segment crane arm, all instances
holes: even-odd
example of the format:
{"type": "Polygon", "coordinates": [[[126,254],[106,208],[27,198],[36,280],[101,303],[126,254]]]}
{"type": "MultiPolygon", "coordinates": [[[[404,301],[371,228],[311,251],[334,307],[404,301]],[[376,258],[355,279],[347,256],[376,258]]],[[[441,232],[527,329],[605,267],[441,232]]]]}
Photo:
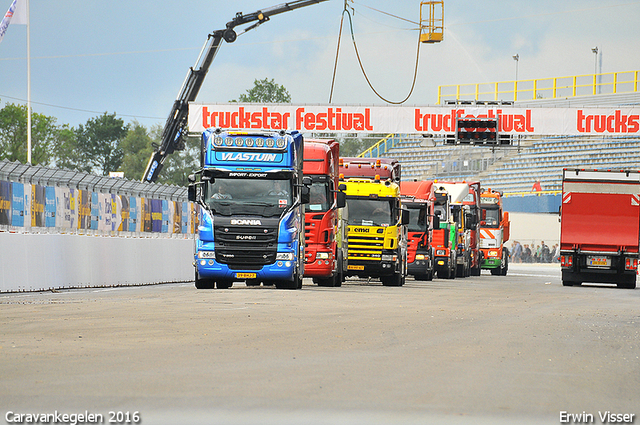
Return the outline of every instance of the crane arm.
{"type": "Polygon", "coordinates": [[[297,0],[254,12],[246,15],[239,11],[231,21],[226,24],[225,29],[217,30],[210,34],[202,49],[194,67],[190,68],[164,126],[160,145],[155,145],[153,153],[147,165],[142,182],[152,182],[156,181],[167,157],[175,151],[184,149],[184,137],[187,131],[188,104],[196,99],[209,68],[223,40],[229,43],[235,42],[237,36],[257,27],[270,19],[271,16],[322,2],[328,0],[297,0]],[[239,35],[234,28],[246,24],[254,23],[243,30],[239,35]]]}

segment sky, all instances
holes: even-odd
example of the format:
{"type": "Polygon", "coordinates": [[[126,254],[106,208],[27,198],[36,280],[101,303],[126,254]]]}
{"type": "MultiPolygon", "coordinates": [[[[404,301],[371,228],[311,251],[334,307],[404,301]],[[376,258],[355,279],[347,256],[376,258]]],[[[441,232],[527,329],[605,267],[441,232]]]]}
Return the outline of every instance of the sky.
{"type": "MultiPolygon", "coordinates": [[[[417,55],[420,0],[347,0],[352,13],[354,37],[366,73],[377,92],[389,101],[400,102],[410,94],[417,57],[418,67],[416,85],[405,105],[435,105],[439,85],[462,84],[514,80],[517,66],[518,80],[590,74],[596,71],[605,73],[640,70],[640,0],[578,0],[444,1],[444,40],[438,44],[422,44],[417,55]],[[598,57],[591,49],[598,46],[598,57]]],[[[76,127],[105,112],[114,113],[126,122],[136,121],[148,127],[157,124],[163,125],[190,67],[194,65],[209,33],[222,28],[239,12],[247,14],[282,3],[282,0],[183,0],[133,0],[126,2],[108,2],[96,0],[30,0],[31,96],[33,111],[56,118],[58,123],[76,127]]],[[[290,92],[294,104],[329,104],[344,0],[330,0],[278,15],[261,26],[239,36],[234,44],[222,44],[196,100],[200,102],[223,103],[237,98],[252,87],[255,79],[272,79],[290,92]]],[[[11,24],[0,45],[0,108],[7,103],[27,104],[27,26],[11,24]]],[[[386,105],[367,84],[355,55],[348,19],[345,15],[331,104],[386,105]]],[[[0,0],[0,14],[5,14],[12,0],[0,0]]]]}

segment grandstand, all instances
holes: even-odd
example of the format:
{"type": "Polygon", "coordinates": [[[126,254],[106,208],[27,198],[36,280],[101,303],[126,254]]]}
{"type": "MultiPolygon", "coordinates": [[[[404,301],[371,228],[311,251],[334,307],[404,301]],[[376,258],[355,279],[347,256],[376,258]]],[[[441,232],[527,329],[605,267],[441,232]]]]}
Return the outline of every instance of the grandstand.
{"type": "MultiPolygon", "coordinates": [[[[398,159],[403,165],[402,175],[404,180],[446,179],[451,180],[480,180],[484,186],[509,193],[520,192],[530,192],[534,182],[539,178],[544,191],[561,191],[563,168],[629,169],[640,170],[640,136],[557,136],[553,137],[523,136],[515,141],[513,146],[496,148],[446,144],[445,138],[394,135],[392,143],[385,143],[386,151],[374,152],[379,155],[398,159]]],[[[532,99],[513,102],[514,106],[530,108],[543,107],[626,107],[640,105],[640,96],[635,83],[632,92],[621,93],[619,87],[613,86],[603,94],[532,99]]],[[[501,94],[517,98],[513,93],[496,91],[495,96],[501,94]]],[[[596,92],[596,74],[592,79],[594,85],[592,91],[596,92]]],[[[638,81],[638,72],[634,72],[634,79],[638,81]]],[[[372,151],[367,156],[374,156],[372,151]]],[[[607,88],[603,82],[602,88],[607,88]]]]}
{"type": "Polygon", "coordinates": [[[382,156],[397,158],[403,165],[403,180],[445,179],[450,180],[481,180],[484,186],[507,192],[529,192],[536,179],[540,179],[543,190],[561,191],[562,169],[567,167],[617,169],[640,169],[640,139],[636,137],[620,138],[609,138],[605,137],[591,138],[552,137],[540,139],[523,139],[515,146],[508,148],[490,148],[446,145],[443,140],[426,141],[413,138],[398,138],[393,147],[388,149],[382,156]]]}

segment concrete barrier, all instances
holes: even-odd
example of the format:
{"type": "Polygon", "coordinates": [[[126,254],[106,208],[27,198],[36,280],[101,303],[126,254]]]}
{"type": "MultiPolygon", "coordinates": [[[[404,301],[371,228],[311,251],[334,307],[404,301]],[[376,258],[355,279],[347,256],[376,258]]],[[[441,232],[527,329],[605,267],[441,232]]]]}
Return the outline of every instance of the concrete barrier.
{"type": "Polygon", "coordinates": [[[38,234],[1,232],[0,237],[0,292],[36,291],[52,289],[136,285],[191,281],[194,275],[193,263],[193,239],[160,237],[138,238],[81,235],[73,234],[38,234]]]}

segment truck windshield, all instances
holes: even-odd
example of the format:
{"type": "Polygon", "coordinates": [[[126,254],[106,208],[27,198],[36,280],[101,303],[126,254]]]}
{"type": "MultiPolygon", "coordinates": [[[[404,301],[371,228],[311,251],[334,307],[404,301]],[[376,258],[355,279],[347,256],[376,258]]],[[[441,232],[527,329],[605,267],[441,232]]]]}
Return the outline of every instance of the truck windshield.
{"type": "Polygon", "coordinates": [[[224,215],[232,215],[253,214],[265,216],[279,216],[292,205],[292,183],[288,180],[242,179],[217,178],[205,184],[204,198],[208,207],[216,213],[224,215]]]}
{"type": "Polygon", "coordinates": [[[326,212],[330,206],[329,199],[331,199],[330,195],[329,186],[328,182],[313,182],[313,183],[310,189],[310,202],[305,205],[305,212],[326,212]]]}
{"type": "Polygon", "coordinates": [[[347,205],[349,212],[348,224],[352,225],[375,226],[382,226],[384,227],[395,224],[392,218],[392,206],[391,201],[387,200],[365,199],[356,199],[352,198],[347,200],[347,205]]]}
{"type": "Polygon", "coordinates": [[[408,231],[413,232],[426,232],[428,223],[428,217],[426,205],[420,205],[402,204],[406,205],[409,210],[410,214],[410,221],[408,227],[408,231]]]}
{"type": "Polygon", "coordinates": [[[486,227],[495,227],[495,228],[499,227],[499,211],[497,208],[493,209],[490,209],[486,208],[488,209],[483,209],[483,215],[482,219],[485,223],[486,227]]]}

